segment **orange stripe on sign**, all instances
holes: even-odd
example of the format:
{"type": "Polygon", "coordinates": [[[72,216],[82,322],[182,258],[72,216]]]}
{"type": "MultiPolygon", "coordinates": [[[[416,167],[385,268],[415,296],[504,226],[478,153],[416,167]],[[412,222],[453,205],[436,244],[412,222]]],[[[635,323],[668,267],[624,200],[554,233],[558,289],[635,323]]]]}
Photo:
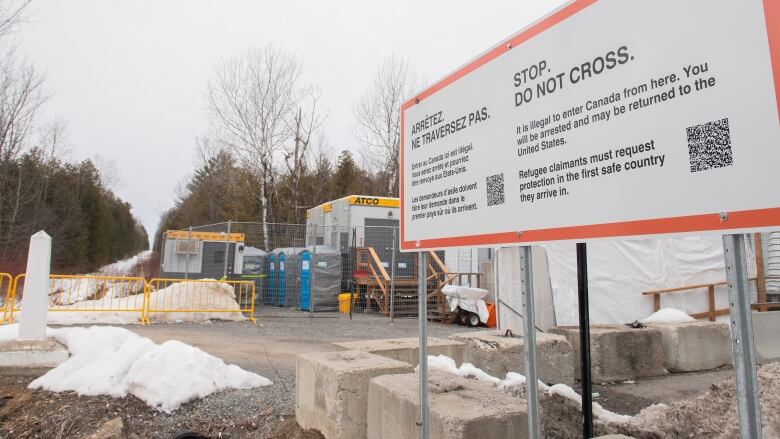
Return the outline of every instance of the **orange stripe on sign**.
{"type": "MultiPolygon", "coordinates": [[[[542,242],[636,236],[729,230],[769,227],[780,223],[780,207],[774,208],[729,212],[727,221],[721,221],[718,213],[644,220],[581,226],[564,227],[524,231],[519,235],[515,231],[490,234],[434,239],[420,241],[420,247],[429,248],[467,246],[481,246],[508,243],[542,242]]],[[[403,241],[401,248],[405,250],[413,250],[418,248],[415,241],[403,241]]]]}
{"type": "Polygon", "coordinates": [[[768,36],[769,46],[774,78],[775,89],[778,111],[778,117],[780,120],[780,1],[776,0],[764,0],[764,9],[768,36]]]}

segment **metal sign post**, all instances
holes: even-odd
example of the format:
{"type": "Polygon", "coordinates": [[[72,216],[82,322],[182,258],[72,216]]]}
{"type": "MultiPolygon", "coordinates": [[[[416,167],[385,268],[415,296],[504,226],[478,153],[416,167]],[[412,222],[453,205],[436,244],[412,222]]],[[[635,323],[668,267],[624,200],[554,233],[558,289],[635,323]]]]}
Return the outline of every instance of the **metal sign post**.
{"type": "Polygon", "coordinates": [[[751,308],[748,286],[748,274],[745,253],[745,240],[744,235],[733,234],[723,236],[725,261],[728,286],[732,347],[736,385],[741,439],[760,439],[762,435],[761,426],[761,412],[757,379],[751,308]]]}
{"type": "Polygon", "coordinates": [[[425,252],[419,252],[418,255],[419,268],[418,277],[419,286],[418,295],[419,304],[418,308],[419,334],[419,364],[418,368],[420,401],[420,417],[418,424],[420,427],[420,439],[428,439],[428,372],[427,349],[427,285],[426,256],[425,252]]]}
{"type": "Polygon", "coordinates": [[[393,322],[394,318],[394,308],[395,284],[395,276],[397,261],[396,254],[398,246],[398,238],[397,227],[393,227],[392,251],[391,262],[391,273],[390,296],[390,321],[393,322]]]}
{"type": "Polygon", "coordinates": [[[499,257],[500,247],[496,247],[494,250],[493,270],[494,288],[495,299],[496,319],[496,325],[497,329],[501,330],[500,303],[501,303],[499,289],[499,257]]]}
{"type": "Polygon", "coordinates": [[[225,251],[223,271],[223,279],[227,280],[229,250],[231,231],[231,222],[230,219],[227,223],[227,230],[225,247],[225,251]]]}
{"type": "Polygon", "coordinates": [[[583,430],[583,438],[588,439],[593,437],[592,387],[591,372],[590,339],[588,289],[587,256],[586,243],[576,243],[577,265],[578,289],[579,318],[580,334],[580,344],[582,396],[583,430]]]}
{"type": "Polygon", "coordinates": [[[188,230],[187,257],[186,261],[185,276],[185,280],[188,280],[189,274],[190,265],[190,261],[192,253],[193,244],[192,243],[192,226],[190,226],[188,230]]]}
{"type": "Polygon", "coordinates": [[[528,438],[540,438],[538,387],[536,352],[534,295],[532,269],[532,255],[530,246],[524,246],[522,250],[521,259],[522,291],[525,297],[523,308],[525,365],[528,426],[528,438]]]}

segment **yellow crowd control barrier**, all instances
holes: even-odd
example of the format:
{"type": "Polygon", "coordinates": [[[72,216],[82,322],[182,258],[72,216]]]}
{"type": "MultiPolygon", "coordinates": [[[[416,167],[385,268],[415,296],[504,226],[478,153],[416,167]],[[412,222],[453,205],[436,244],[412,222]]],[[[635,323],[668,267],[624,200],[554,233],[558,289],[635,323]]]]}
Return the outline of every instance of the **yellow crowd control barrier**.
{"type": "Polygon", "coordinates": [[[172,313],[201,313],[214,314],[213,318],[223,318],[230,319],[231,315],[237,316],[245,314],[248,319],[254,323],[255,283],[251,281],[213,280],[202,279],[194,280],[156,278],[149,281],[147,309],[146,320],[155,318],[155,314],[172,313]]]}
{"type": "MultiPolygon", "coordinates": [[[[139,322],[147,325],[155,314],[170,313],[212,313],[204,318],[230,318],[232,312],[235,318],[244,314],[254,324],[255,283],[251,281],[160,279],[153,279],[148,282],[144,278],[134,277],[86,275],[50,275],[48,312],[73,313],[72,323],[114,323],[131,322],[125,318],[137,312],[139,322]],[[100,313],[86,316],[81,313],[100,313]]],[[[0,299],[2,303],[2,318],[0,324],[13,322],[15,313],[20,311],[25,275],[21,274],[13,278],[8,273],[0,273],[0,299]]],[[[68,322],[72,320],[64,314],[58,321],[68,322]]]]}
{"type": "MultiPolygon", "coordinates": [[[[83,323],[87,321],[114,323],[126,322],[126,313],[138,313],[138,322],[149,323],[145,318],[148,286],[144,278],[136,277],[85,275],[49,275],[49,302],[48,311],[60,313],[104,313],[86,318],[83,314],[74,318],[73,323],[83,323]]],[[[13,322],[15,312],[19,312],[18,302],[23,298],[23,287],[25,275],[21,274],[15,279],[10,307],[10,315],[9,322],[13,322]]],[[[68,316],[57,320],[68,321],[68,316]]]]}
{"type": "Polygon", "coordinates": [[[0,301],[2,301],[2,313],[0,316],[0,324],[4,323],[11,318],[14,300],[14,278],[8,273],[0,273],[0,301]]]}

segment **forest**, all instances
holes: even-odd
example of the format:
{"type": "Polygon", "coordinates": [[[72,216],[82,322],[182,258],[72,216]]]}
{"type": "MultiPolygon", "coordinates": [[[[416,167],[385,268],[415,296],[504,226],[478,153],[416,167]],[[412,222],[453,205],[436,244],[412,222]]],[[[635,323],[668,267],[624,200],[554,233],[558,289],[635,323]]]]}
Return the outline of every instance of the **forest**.
{"type": "Polygon", "coordinates": [[[147,232],[132,215],[130,205],[114,194],[109,183],[114,176],[101,171],[93,160],[74,160],[71,156],[71,146],[67,140],[67,126],[60,120],[46,120],[41,117],[42,110],[52,93],[46,87],[45,74],[22,55],[15,36],[20,24],[28,18],[26,14],[30,1],[2,5],[0,9],[0,272],[20,273],[25,271],[28,244],[31,235],[42,229],[53,238],[52,259],[52,272],[65,274],[91,272],[104,265],[137,253],[148,248],[147,232]]]}

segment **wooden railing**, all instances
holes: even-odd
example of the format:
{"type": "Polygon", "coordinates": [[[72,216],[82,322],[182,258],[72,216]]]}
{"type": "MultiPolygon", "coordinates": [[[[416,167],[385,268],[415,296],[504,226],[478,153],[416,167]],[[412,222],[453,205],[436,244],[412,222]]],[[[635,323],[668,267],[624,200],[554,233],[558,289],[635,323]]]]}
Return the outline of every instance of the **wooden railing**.
{"type": "MultiPolygon", "coordinates": [[[[661,296],[666,294],[678,293],[707,288],[708,311],[689,314],[692,318],[699,319],[707,318],[711,321],[715,321],[718,316],[729,315],[729,309],[716,309],[715,298],[715,287],[726,285],[727,281],[693,285],[663,289],[642,291],[642,294],[646,296],[653,295],[654,307],[654,311],[661,310],[661,296]]],[[[762,302],[751,304],[752,309],[761,311],[765,311],[769,309],[780,309],[780,302],[762,302]]],[[[749,278],[748,282],[756,282],[757,278],[749,278]]],[[[766,277],[766,279],[779,279],[774,277],[766,277]]]]}
{"type": "MultiPolygon", "coordinates": [[[[475,286],[480,288],[482,279],[481,273],[450,272],[448,268],[436,252],[428,251],[427,256],[426,277],[428,309],[433,318],[444,320],[453,316],[447,306],[447,302],[442,290],[444,286],[455,284],[475,286]]],[[[392,280],[373,247],[361,247],[356,249],[356,256],[355,269],[365,274],[370,290],[376,293],[369,292],[370,297],[376,301],[383,313],[389,312],[389,300],[392,280]]],[[[416,288],[418,277],[418,270],[412,270],[412,276],[401,279],[396,279],[396,294],[399,294],[399,288],[404,289],[404,294],[408,294],[408,288],[416,288]],[[398,282],[402,282],[400,288],[398,282]]],[[[418,260],[412,264],[417,265],[418,260]]]]}
{"type": "Polygon", "coordinates": [[[356,249],[356,269],[367,272],[370,272],[379,287],[385,295],[389,293],[387,290],[389,283],[391,279],[376,252],[372,247],[364,247],[356,249]]]}

